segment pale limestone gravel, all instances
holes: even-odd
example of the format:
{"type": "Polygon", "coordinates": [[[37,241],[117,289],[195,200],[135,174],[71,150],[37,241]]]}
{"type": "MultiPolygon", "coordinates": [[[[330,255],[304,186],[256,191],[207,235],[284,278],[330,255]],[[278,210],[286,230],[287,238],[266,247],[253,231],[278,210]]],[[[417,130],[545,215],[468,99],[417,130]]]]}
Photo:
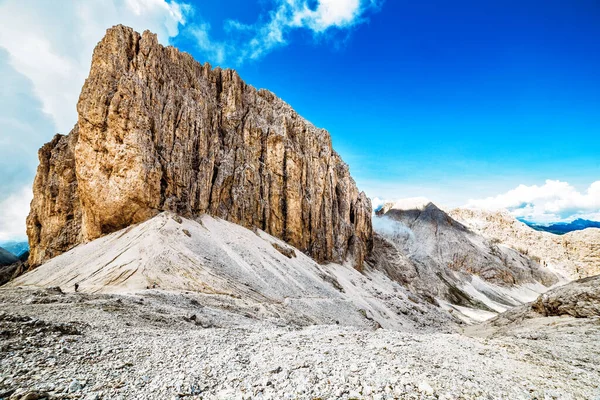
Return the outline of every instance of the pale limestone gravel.
{"type": "Polygon", "coordinates": [[[41,334],[27,324],[1,322],[0,331],[18,332],[2,336],[0,360],[0,393],[9,389],[44,390],[56,398],[114,399],[168,399],[181,397],[211,399],[436,399],[599,399],[600,324],[598,319],[541,319],[531,326],[515,328],[508,332],[482,331],[472,327],[469,334],[415,333],[324,325],[303,327],[279,326],[275,323],[232,314],[229,318],[219,315],[220,327],[203,327],[212,325],[209,306],[198,310],[196,322],[184,319],[193,312],[183,294],[178,297],[155,295],[146,297],[69,295],[67,303],[53,302],[52,296],[32,296],[28,291],[1,290],[0,315],[29,316],[54,323],[69,322],[82,331],[82,335],[64,335],[42,329],[41,334]]]}

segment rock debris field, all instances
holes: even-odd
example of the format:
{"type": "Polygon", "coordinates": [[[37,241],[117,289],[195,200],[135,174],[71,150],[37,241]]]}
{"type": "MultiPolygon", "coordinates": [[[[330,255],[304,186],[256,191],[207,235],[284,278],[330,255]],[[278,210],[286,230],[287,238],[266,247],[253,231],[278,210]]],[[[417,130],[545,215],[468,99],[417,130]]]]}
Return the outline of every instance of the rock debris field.
{"type": "Polygon", "coordinates": [[[549,317],[522,321],[519,325],[496,327],[491,324],[467,328],[465,333],[411,333],[381,329],[373,330],[333,325],[294,326],[275,320],[261,320],[251,313],[212,307],[201,295],[150,290],[142,296],[66,294],[56,290],[1,289],[0,297],[0,399],[13,399],[309,399],[600,399],[600,346],[600,318],[549,317]]]}

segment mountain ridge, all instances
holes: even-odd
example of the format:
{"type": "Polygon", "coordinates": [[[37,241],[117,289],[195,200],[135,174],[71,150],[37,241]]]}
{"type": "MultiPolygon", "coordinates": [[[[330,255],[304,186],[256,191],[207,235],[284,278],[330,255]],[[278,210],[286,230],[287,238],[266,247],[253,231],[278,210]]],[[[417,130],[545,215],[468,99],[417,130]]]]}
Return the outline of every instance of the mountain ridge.
{"type": "Polygon", "coordinates": [[[1,247],[0,248],[0,266],[5,266],[13,264],[17,262],[18,261],[18,257],[9,251],[1,247]]]}
{"type": "Polygon", "coordinates": [[[573,221],[569,222],[563,222],[544,224],[540,224],[520,219],[519,220],[532,228],[536,230],[541,231],[547,232],[559,235],[563,235],[570,232],[582,230],[589,228],[600,228],[600,222],[579,218],[573,221]]]}
{"type": "Polygon", "coordinates": [[[493,240],[506,245],[537,259],[549,269],[562,276],[564,281],[575,280],[600,274],[600,229],[594,228],[570,232],[563,235],[557,235],[547,232],[536,231],[511,215],[506,211],[498,211],[494,212],[477,209],[459,209],[450,210],[450,215],[473,230],[493,240]]]}
{"type": "Polygon", "coordinates": [[[17,257],[21,257],[25,253],[29,251],[29,247],[27,242],[25,241],[7,240],[9,241],[4,241],[0,242],[0,247],[1,247],[15,255],[17,257]]]}
{"type": "Polygon", "coordinates": [[[531,301],[559,281],[557,277],[538,263],[514,249],[504,246],[476,233],[430,202],[420,205],[416,208],[402,209],[403,202],[381,208],[372,222],[376,233],[373,257],[367,261],[383,268],[417,293],[430,297],[443,308],[458,315],[467,322],[485,319],[510,308],[531,301]],[[398,259],[395,263],[390,262],[392,258],[398,259]]]}

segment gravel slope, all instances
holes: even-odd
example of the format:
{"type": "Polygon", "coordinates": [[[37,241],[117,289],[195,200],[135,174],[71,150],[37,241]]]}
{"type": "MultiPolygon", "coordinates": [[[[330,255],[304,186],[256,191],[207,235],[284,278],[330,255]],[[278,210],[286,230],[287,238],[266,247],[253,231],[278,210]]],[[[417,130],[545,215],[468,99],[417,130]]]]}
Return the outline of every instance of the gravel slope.
{"type": "Polygon", "coordinates": [[[393,281],[382,272],[367,268],[361,273],[349,265],[319,264],[301,252],[282,241],[259,230],[253,231],[227,221],[205,215],[197,220],[187,219],[165,212],[150,220],[77,247],[53,259],[32,271],[10,282],[8,287],[41,288],[59,286],[66,292],[73,292],[77,283],[79,292],[125,294],[147,293],[148,288],[179,293],[186,292],[201,293],[199,301],[210,300],[221,309],[226,306],[250,313],[255,319],[276,318],[287,324],[335,324],[365,327],[379,326],[390,329],[411,330],[433,329],[454,330],[459,321],[438,307],[393,281]]]}
{"type": "Polygon", "coordinates": [[[516,327],[501,332],[492,327],[470,327],[468,335],[430,332],[416,333],[324,325],[301,326],[297,325],[279,326],[277,319],[259,320],[221,310],[218,316],[212,307],[198,305],[193,295],[151,291],[143,297],[135,296],[75,294],[3,288],[0,292],[0,330],[2,334],[0,361],[0,393],[14,391],[13,398],[33,390],[52,398],[116,399],[163,399],[180,398],[227,399],[231,398],[296,399],[405,399],[497,399],[598,399],[600,320],[563,318],[537,320],[534,326],[516,327]]]}

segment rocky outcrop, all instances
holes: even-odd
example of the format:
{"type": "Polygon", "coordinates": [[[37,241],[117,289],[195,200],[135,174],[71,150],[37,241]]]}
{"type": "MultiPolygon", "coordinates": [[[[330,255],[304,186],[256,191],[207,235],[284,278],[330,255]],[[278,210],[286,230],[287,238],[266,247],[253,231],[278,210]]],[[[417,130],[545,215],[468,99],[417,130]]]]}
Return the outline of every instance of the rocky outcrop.
{"type": "Polygon", "coordinates": [[[492,328],[490,333],[495,335],[499,332],[512,334],[525,328],[532,330],[533,337],[537,337],[536,334],[544,324],[555,330],[561,325],[568,329],[570,335],[581,328],[585,335],[589,335],[589,326],[579,324],[567,318],[562,323],[555,319],[545,322],[546,317],[600,318],[600,276],[593,276],[574,281],[562,286],[556,287],[541,295],[532,302],[509,310],[486,322],[485,328],[492,328]]]}
{"type": "Polygon", "coordinates": [[[580,318],[600,316],[600,276],[595,276],[582,279],[557,288],[542,295],[532,304],[532,309],[539,314],[546,316],[557,316],[568,315],[574,317],[580,318]]]}
{"type": "Polygon", "coordinates": [[[493,212],[475,209],[454,209],[449,214],[472,230],[487,237],[492,241],[512,247],[534,259],[538,260],[541,264],[564,276],[566,280],[572,280],[600,274],[600,228],[590,228],[561,235],[537,231],[517,220],[506,211],[493,212]]]}
{"type": "Polygon", "coordinates": [[[35,266],[79,243],[90,240],[146,220],[166,209],[188,217],[208,213],[248,227],[257,227],[287,242],[321,262],[352,260],[359,269],[372,246],[370,200],[357,189],[346,165],[332,147],[329,134],[305,121],[288,105],[267,90],[257,90],[243,82],[236,72],[199,64],[188,54],[159,45],[154,34],[147,32],[141,35],[126,27],[117,26],[110,29],[94,51],[91,69],[78,102],[78,124],[70,135],[57,137],[42,148],[28,228],[31,251],[30,263],[35,266]]]}
{"type": "Polygon", "coordinates": [[[68,136],[56,135],[51,142],[44,145],[38,152],[39,164],[33,187],[34,195],[30,208],[30,213],[27,219],[27,231],[30,247],[30,264],[35,266],[66,251],[82,241],[81,226],[82,214],[75,168],[74,148],[78,138],[78,130],[76,126],[68,136]]]}

